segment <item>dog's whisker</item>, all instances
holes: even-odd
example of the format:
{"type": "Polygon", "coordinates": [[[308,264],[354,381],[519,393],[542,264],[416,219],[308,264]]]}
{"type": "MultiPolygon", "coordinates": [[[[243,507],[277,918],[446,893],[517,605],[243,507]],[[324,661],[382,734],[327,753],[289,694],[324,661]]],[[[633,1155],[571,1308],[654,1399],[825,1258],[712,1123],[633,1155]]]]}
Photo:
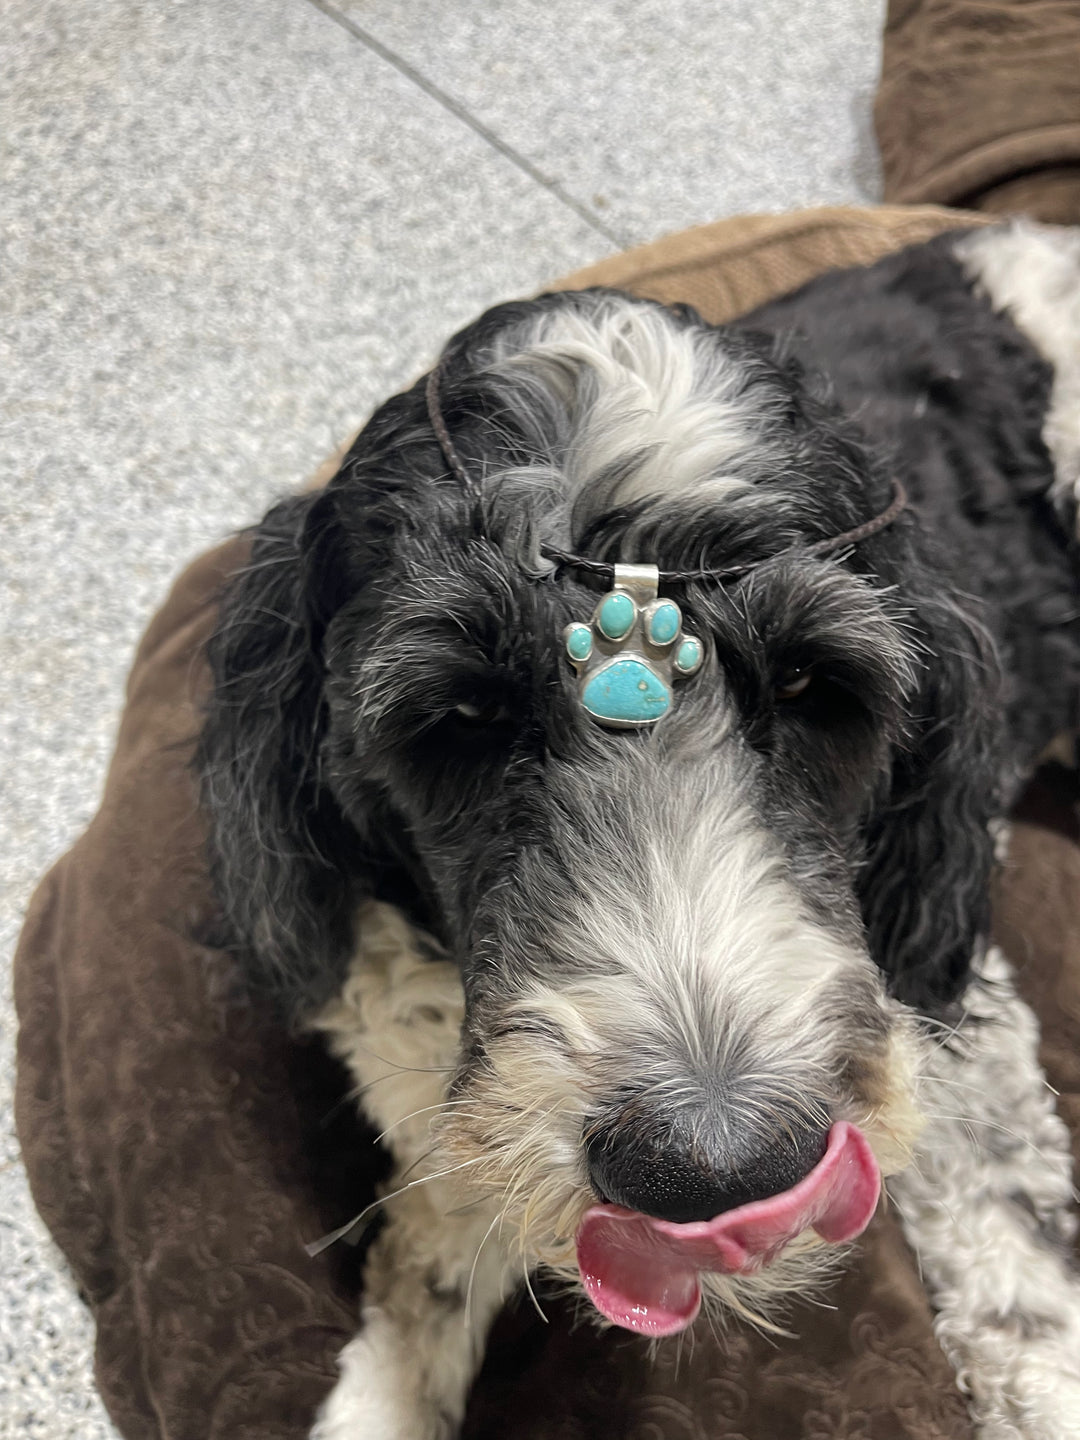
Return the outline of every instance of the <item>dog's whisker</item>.
{"type": "MultiPolygon", "coordinates": [[[[418,1108],[394,1121],[376,1136],[376,1141],[380,1141],[386,1136],[402,1125],[422,1114],[436,1111],[441,1113],[453,1107],[457,1107],[472,1103],[469,1099],[442,1101],[418,1108]]],[[[481,1118],[475,1115],[467,1115],[466,1118],[481,1118]]]]}
{"type": "Polygon", "coordinates": [[[445,1214],[446,1218],[453,1218],[468,1214],[476,1210],[488,1198],[486,1193],[478,1195],[473,1199],[460,1205],[446,1211],[445,1214]]]}
{"type": "Polygon", "coordinates": [[[437,1142],[415,1157],[408,1167],[401,1172],[401,1178],[405,1178],[408,1175],[426,1160],[437,1153],[440,1147],[437,1142]]]}
{"type": "Polygon", "coordinates": [[[504,1213],[500,1211],[492,1219],[477,1247],[470,1271],[466,1292],[464,1311],[464,1324],[467,1331],[471,1334],[471,1308],[473,1288],[481,1253],[484,1247],[496,1226],[500,1224],[504,1213]]]}
{"type": "Polygon", "coordinates": [[[372,1049],[366,1044],[358,1040],[354,1040],[357,1049],[362,1049],[374,1059],[389,1067],[396,1073],[406,1074],[410,1073],[419,1074],[445,1074],[452,1073],[455,1067],[451,1065],[443,1066],[409,1066],[391,1060],[372,1049]]]}
{"type": "Polygon", "coordinates": [[[377,1087],[399,1079],[400,1071],[394,1070],[365,1082],[349,1092],[346,1098],[355,1101],[361,1100],[377,1087]]]}
{"type": "Polygon", "coordinates": [[[546,1325],[550,1323],[537,1298],[532,1285],[526,1258],[523,1251],[522,1256],[522,1270],[525,1288],[536,1311],[540,1318],[546,1325]]]}
{"type": "Polygon", "coordinates": [[[971,1027],[972,1017],[965,1007],[954,1021],[950,1023],[925,1014],[919,1014],[916,1018],[916,1023],[919,1029],[924,1032],[928,1030],[940,1032],[940,1038],[932,1041],[937,1048],[948,1048],[949,1044],[971,1027]]]}
{"type": "Polygon", "coordinates": [[[379,1208],[409,1191],[463,1170],[481,1162],[474,1158],[430,1175],[418,1178],[384,1195],[378,1197],[362,1209],[351,1221],[322,1237],[318,1241],[305,1244],[304,1249],[313,1258],[340,1240],[346,1237],[370,1214],[379,1208]]]}
{"type": "MultiPolygon", "coordinates": [[[[445,1168],[430,1175],[417,1178],[390,1195],[382,1197],[384,1201],[393,1198],[407,1190],[444,1178],[481,1162],[481,1157],[476,1157],[445,1168]]],[[[408,1169],[412,1170],[419,1161],[415,1161],[408,1169]]]]}
{"type": "Polygon", "coordinates": [[[975,1150],[981,1150],[977,1130],[984,1129],[995,1131],[1017,1142],[1019,1147],[1029,1149],[1035,1156],[1041,1156],[1044,1152],[1030,1138],[1021,1134],[1014,1129],[986,1116],[953,1115],[943,1112],[937,1112],[923,1109],[928,1119],[953,1122],[963,1125],[975,1150]]]}

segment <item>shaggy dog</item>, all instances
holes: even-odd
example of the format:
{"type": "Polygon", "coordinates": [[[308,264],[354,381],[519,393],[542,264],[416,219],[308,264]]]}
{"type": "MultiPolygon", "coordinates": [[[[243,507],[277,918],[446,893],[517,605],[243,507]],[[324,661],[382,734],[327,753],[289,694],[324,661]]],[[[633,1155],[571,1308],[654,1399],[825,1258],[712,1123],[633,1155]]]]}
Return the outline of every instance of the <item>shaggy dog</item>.
{"type": "Polygon", "coordinates": [[[606,1319],[653,1337],[681,1332],[700,1308],[775,1326],[787,1297],[816,1289],[873,1212],[886,1175],[938,1313],[938,1332],[986,1437],[1080,1437],[1080,1293],[1067,1260],[1074,1226],[1067,1137],[1036,1061],[1036,1029],[1001,956],[986,946],[988,885],[1009,801],[1042,748],[1077,719],[1080,613],[1073,545],[1080,480],[1080,234],[1022,225],[950,235],[860,270],[833,273],[730,327],[608,290],[558,294],[495,308],[451,341],[436,373],[376,412],[326,490],[284,501],[256,529],[251,564],[228,588],[211,656],[215,682],[200,754],[221,906],[248,974],[345,1058],[394,1165],[367,1265],[363,1322],[314,1430],[320,1440],[426,1440],[455,1434],[489,1324],[506,1295],[538,1267],[580,1287],[606,1319]]]}

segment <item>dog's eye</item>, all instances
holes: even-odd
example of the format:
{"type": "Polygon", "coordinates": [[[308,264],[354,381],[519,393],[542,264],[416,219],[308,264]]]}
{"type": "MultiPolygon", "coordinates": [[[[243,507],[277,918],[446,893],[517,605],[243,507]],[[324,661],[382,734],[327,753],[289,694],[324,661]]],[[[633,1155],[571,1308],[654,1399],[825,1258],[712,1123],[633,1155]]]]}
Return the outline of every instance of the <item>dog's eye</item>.
{"type": "Polygon", "coordinates": [[[790,701],[798,698],[806,692],[815,678],[811,669],[791,668],[783,673],[778,679],[774,688],[774,696],[777,701],[790,701]]]}
{"type": "Polygon", "coordinates": [[[480,728],[498,724],[508,718],[508,709],[502,702],[493,699],[472,702],[462,701],[454,707],[454,715],[458,722],[471,728],[480,728]]]}

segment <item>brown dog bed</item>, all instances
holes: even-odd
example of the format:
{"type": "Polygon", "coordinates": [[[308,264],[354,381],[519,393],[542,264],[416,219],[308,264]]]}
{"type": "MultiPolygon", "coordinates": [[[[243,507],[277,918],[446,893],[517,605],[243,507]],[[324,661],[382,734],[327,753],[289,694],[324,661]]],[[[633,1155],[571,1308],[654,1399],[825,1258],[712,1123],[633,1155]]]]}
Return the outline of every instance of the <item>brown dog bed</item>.
{"type": "MultiPolygon", "coordinates": [[[[202,856],[203,834],[189,762],[205,675],[202,653],[222,577],[245,556],[237,540],[198,561],[183,575],[140,646],[102,807],[87,832],[45,879],[32,904],[15,966],[20,1037],[17,1121],[37,1205],[70,1260],[97,1321],[97,1379],[117,1427],[132,1440],[301,1440],[335,1374],[335,1357],[355,1327],[360,1277],[356,1251],[341,1243],[312,1260],[302,1246],[355,1214],[371,1197],[381,1161],[345,1094],[345,1078],[314,1041],[287,1035],[235,987],[228,957],[197,942],[213,910],[202,856]]],[[[796,1339],[767,1339],[736,1328],[720,1337],[699,1328],[694,1347],[662,1347],[655,1361],[638,1337],[574,1325],[572,1312],[549,1298],[545,1326],[529,1305],[511,1305],[496,1327],[464,1430],[471,1438],[654,1440],[940,1440],[971,1435],[963,1399],[933,1337],[928,1303],[894,1217],[882,1211],[865,1238],[860,1261],[832,1295],[836,1309],[807,1308],[795,1318],[796,1339]]],[[[616,284],[659,298],[695,302],[713,321],[725,319],[833,265],[863,262],[971,219],[927,208],[820,212],[719,223],[615,258],[567,282],[616,284]]],[[[1043,1058],[1075,1138],[1080,1134],[1080,853],[1075,843],[1070,773],[1057,770],[1033,787],[1000,888],[997,929],[1045,1026],[1043,1058]]]]}
{"type": "Polygon", "coordinates": [[[1080,224],[1080,0],[889,0],[875,116],[887,200],[901,203],[928,202],[966,206],[995,214],[1027,212],[1054,223],[1080,224]]]}

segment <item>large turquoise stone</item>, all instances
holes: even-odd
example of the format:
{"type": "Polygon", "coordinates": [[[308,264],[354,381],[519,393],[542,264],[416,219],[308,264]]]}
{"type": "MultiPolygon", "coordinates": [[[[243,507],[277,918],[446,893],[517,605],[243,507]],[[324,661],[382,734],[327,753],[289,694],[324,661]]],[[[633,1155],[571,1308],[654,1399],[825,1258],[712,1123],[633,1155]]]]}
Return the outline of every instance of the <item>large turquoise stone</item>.
{"type": "Polygon", "coordinates": [[[648,622],[648,635],[653,644],[660,646],[668,644],[674,640],[679,630],[681,618],[680,610],[673,601],[661,601],[650,614],[648,622]]]}
{"type": "Polygon", "coordinates": [[[582,701],[587,712],[598,720],[630,725],[647,724],[659,719],[666,713],[671,703],[671,695],[666,685],[644,661],[634,658],[621,658],[593,674],[584,687],[582,701]]]}
{"type": "Polygon", "coordinates": [[[602,633],[611,640],[618,640],[626,636],[634,623],[635,609],[634,602],[628,594],[616,591],[604,597],[597,611],[597,623],[602,633]]]}

